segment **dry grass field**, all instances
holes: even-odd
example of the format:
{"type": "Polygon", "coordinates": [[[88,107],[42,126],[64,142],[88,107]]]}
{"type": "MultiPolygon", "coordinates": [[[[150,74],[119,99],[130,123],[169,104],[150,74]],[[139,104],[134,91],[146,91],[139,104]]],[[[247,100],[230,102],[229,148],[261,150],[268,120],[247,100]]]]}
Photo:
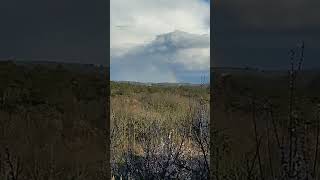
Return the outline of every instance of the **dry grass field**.
{"type": "Polygon", "coordinates": [[[113,174],[118,177],[130,177],[136,179],[183,179],[188,178],[199,179],[206,179],[208,174],[209,156],[209,134],[208,130],[209,108],[209,88],[197,86],[193,87],[183,86],[151,86],[112,82],[111,87],[111,130],[112,144],[111,153],[113,174]]]}

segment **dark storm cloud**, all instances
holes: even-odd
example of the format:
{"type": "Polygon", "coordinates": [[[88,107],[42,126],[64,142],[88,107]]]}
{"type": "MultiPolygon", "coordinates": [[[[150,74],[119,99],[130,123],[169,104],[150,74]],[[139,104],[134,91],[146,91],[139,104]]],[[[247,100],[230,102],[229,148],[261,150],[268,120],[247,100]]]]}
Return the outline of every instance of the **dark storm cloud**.
{"type": "Polygon", "coordinates": [[[216,38],[215,46],[217,47],[216,51],[216,55],[212,64],[216,66],[256,66],[262,68],[285,68],[288,62],[287,51],[296,45],[299,40],[304,40],[306,44],[306,59],[305,63],[306,67],[320,67],[320,63],[316,60],[319,54],[320,42],[320,13],[318,12],[320,8],[320,1],[314,0],[247,0],[230,0],[228,1],[217,1],[215,9],[215,28],[213,31],[216,38]]]}
{"type": "Polygon", "coordinates": [[[100,63],[106,64],[107,50],[109,31],[108,24],[107,1],[94,0],[90,1],[80,0],[31,0],[27,1],[9,0],[2,0],[0,3],[0,20],[1,24],[0,33],[0,57],[2,58],[10,56],[14,56],[18,58],[36,58],[59,59],[70,59],[70,61],[75,61],[83,63],[100,63]]]}

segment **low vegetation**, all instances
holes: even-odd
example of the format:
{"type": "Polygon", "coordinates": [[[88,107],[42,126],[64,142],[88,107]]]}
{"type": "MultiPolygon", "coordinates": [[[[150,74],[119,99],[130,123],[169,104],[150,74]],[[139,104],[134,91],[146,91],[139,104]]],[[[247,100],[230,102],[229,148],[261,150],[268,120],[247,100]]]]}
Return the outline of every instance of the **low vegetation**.
{"type": "Polygon", "coordinates": [[[212,139],[211,160],[212,169],[211,176],[214,179],[244,179],[248,180],[253,179],[265,180],[278,179],[276,180],[307,179],[311,180],[319,178],[319,134],[320,130],[319,121],[319,107],[320,101],[319,87],[316,82],[319,82],[320,71],[316,70],[307,71],[302,69],[302,64],[304,60],[304,44],[292,50],[288,59],[291,64],[287,72],[279,71],[252,71],[244,70],[236,72],[231,72],[214,71],[215,82],[213,92],[213,104],[212,111],[214,127],[211,127],[211,133],[214,129],[219,132],[223,132],[228,138],[227,144],[229,149],[222,151],[218,148],[215,149],[215,138],[212,139]]]}
{"type": "Polygon", "coordinates": [[[209,87],[199,86],[151,86],[112,82],[111,85],[111,138],[112,142],[111,153],[111,157],[112,173],[114,178],[149,179],[207,179],[209,172],[209,133],[208,129],[209,111],[209,87]]]}
{"type": "Polygon", "coordinates": [[[104,131],[106,119],[105,108],[105,104],[107,88],[104,75],[97,71],[85,73],[65,69],[66,64],[50,64],[50,66],[36,65],[28,66],[9,61],[1,61],[0,67],[0,179],[7,180],[25,180],[29,179],[38,180],[51,179],[49,180],[61,179],[94,180],[101,179],[105,176],[103,160],[105,156],[104,137],[104,131]]]}

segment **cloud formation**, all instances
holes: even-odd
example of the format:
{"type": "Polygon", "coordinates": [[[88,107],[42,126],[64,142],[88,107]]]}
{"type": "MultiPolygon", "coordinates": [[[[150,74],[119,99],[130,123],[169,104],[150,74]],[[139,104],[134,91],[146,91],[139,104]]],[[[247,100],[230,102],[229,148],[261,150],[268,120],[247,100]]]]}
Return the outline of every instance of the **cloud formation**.
{"type": "Polygon", "coordinates": [[[189,80],[187,72],[195,74],[196,71],[199,79],[202,74],[208,74],[210,63],[210,40],[209,35],[206,34],[200,35],[188,33],[181,31],[174,31],[174,32],[158,35],[154,40],[149,43],[129,49],[126,53],[115,55],[111,58],[111,80],[123,80],[145,82],[184,82],[189,81],[193,82],[197,79],[189,80]]]}
{"type": "Polygon", "coordinates": [[[175,82],[188,81],[187,76],[180,75],[188,72],[205,71],[209,71],[209,52],[210,42],[209,38],[210,30],[210,6],[207,0],[159,0],[155,1],[145,0],[138,0],[134,1],[124,0],[111,0],[111,23],[110,27],[111,35],[111,80],[124,80],[148,82],[175,82]]]}
{"type": "Polygon", "coordinates": [[[196,33],[200,34],[209,33],[210,27],[209,20],[210,22],[210,9],[207,1],[199,0],[159,0],[155,1],[145,0],[137,0],[133,1],[129,0],[110,0],[111,12],[111,47],[113,48],[125,46],[132,46],[138,44],[145,43],[146,41],[150,41],[157,35],[174,31],[176,29],[192,33],[196,33]]]}

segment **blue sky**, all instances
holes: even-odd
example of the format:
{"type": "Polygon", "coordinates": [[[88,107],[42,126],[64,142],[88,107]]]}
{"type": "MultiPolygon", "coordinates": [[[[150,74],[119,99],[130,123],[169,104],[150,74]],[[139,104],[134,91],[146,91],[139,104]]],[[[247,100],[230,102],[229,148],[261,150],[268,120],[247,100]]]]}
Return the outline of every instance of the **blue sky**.
{"type": "Polygon", "coordinates": [[[210,23],[210,11],[209,3],[205,0],[138,0],[134,1],[128,0],[111,0],[111,63],[111,80],[133,81],[146,82],[180,82],[199,83],[204,74],[209,81],[210,44],[210,23]]]}

